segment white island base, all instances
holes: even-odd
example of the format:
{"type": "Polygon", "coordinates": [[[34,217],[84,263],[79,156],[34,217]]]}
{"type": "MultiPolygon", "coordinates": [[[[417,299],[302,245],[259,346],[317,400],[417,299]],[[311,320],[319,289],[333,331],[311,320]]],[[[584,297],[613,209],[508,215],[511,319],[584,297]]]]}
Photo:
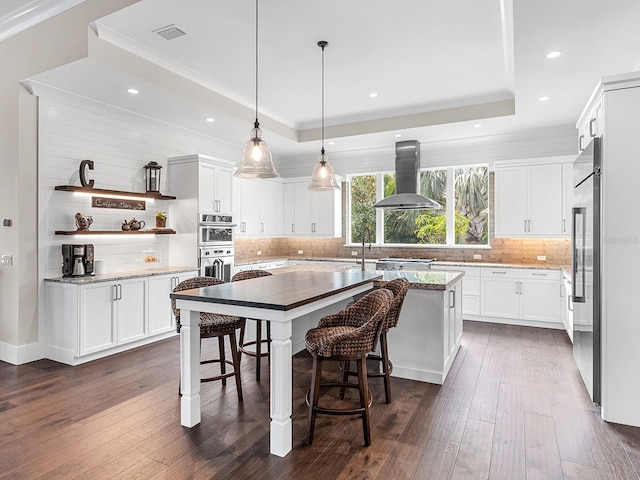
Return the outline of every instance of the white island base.
{"type": "Polygon", "coordinates": [[[443,385],[460,346],[463,327],[462,314],[462,282],[458,281],[443,290],[435,290],[410,288],[405,299],[397,327],[388,331],[389,356],[393,366],[391,376],[443,385]]]}

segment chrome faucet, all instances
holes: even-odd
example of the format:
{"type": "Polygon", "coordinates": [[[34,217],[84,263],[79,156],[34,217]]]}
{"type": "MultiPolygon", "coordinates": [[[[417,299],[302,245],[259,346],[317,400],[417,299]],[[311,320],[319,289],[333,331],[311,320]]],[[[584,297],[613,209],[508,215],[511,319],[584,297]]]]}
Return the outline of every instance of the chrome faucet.
{"type": "MultiPolygon", "coordinates": [[[[368,227],[364,226],[363,228],[362,239],[362,250],[361,271],[365,273],[365,246],[366,236],[369,231],[368,227]]],[[[371,250],[371,243],[369,243],[369,250],[371,250]]]]}

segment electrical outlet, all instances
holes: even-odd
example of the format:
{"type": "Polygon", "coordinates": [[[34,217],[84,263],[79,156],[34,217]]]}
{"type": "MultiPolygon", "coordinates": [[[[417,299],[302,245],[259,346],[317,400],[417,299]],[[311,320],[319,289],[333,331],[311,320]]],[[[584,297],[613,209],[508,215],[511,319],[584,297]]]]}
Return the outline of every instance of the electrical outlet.
{"type": "Polygon", "coordinates": [[[13,255],[2,254],[0,260],[0,264],[4,266],[13,266],[13,255]]]}
{"type": "Polygon", "coordinates": [[[304,253],[303,250],[298,250],[298,254],[301,255],[304,253]]]}
{"type": "Polygon", "coordinates": [[[262,253],[259,249],[257,252],[258,257],[259,256],[263,255],[262,254],[262,253]]]}
{"type": "Polygon", "coordinates": [[[537,260],[540,261],[546,261],[546,256],[542,255],[538,256],[537,255],[537,260]]]}
{"type": "Polygon", "coordinates": [[[480,260],[482,258],[481,254],[474,254],[473,256],[474,260],[480,260]]]}
{"type": "Polygon", "coordinates": [[[357,256],[358,252],[356,251],[352,251],[351,254],[353,256],[357,256]]]}

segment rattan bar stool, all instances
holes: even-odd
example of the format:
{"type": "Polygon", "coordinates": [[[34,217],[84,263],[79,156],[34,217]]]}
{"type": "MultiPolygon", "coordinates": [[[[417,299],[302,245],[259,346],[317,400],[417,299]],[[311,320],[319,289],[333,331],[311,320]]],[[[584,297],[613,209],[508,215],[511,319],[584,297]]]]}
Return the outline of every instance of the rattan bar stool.
{"type": "Polygon", "coordinates": [[[392,293],[384,289],[378,289],[368,294],[341,312],[321,318],[318,327],[308,331],[305,338],[306,346],[313,359],[311,387],[307,394],[308,412],[308,431],[307,444],[312,444],[317,414],[350,415],[360,415],[362,419],[365,446],[371,445],[369,410],[371,399],[368,387],[366,369],[366,354],[374,351],[383,326],[384,321],[393,299],[392,293]],[[346,384],[350,388],[358,388],[360,404],[359,408],[333,408],[323,407],[318,404],[320,389],[326,387],[343,387],[343,382],[333,383],[321,383],[322,366],[325,361],[356,361],[358,376],[358,384],[346,384]]]}
{"type": "MultiPolygon", "coordinates": [[[[234,316],[200,312],[200,334],[201,344],[203,338],[218,338],[219,359],[201,360],[201,365],[215,363],[220,365],[220,375],[206,378],[201,378],[201,382],[208,382],[221,380],[223,385],[226,385],[226,379],[235,376],[237,394],[239,401],[243,401],[240,371],[240,357],[236,337],[236,331],[244,327],[244,319],[234,316]],[[229,337],[232,356],[232,360],[226,360],[224,339],[225,335],[229,337]],[[233,371],[226,373],[226,365],[233,366],[233,371]]],[[[194,277],[179,283],[172,291],[175,292],[205,287],[224,283],[223,281],[213,277],[194,277]]],[[[172,299],[172,307],[176,320],[177,330],[179,333],[181,328],[180,319],[180,310],[176,308],[176,302],[172,299]]]]}
{"type": "MultiPolygon", "coordinates": [[[[266,338],[262,339],[262,320],[256,320],[256,340],[247,342],[244,341],[246,321],[243,325],[240,331],[239,346],[240,356],[242,353],[256,358],[256,381],[260,381],[261,371],[261,357],[270,356],[270,344],[271,340],[270,327],[270,322],[266,321],[266,338]],[[267,352],[262,352],[262,344],[266,342],[267,352]],[[245,347],[255,345],[255,350],[250,350],[245,347]]],[[[270,272],[262,270],[247,270],[235,274],[231,280],[233,282],[273,275],[270,272]]]]}
{"type": "MultiPolygon", "coordinates": [[[[380,337],[380,355],[371,352],[367,357],[367,359],[381,362],[382,372],[376,372],[368,371],[366,376],[370,377],[384,378],[385,398],[387,404],[391,403],[391,396],[390,375],[393,369],[393,365],[389,359],[388,351],[387,336],[389,329],[396,327],[398,322],[403,303],[409,288],[409,281],[405,278],[398,278],[385,283],[382,287],[393,292],[394,297],[391,306],[384,322],[382,331],[380,337]]],[[[346,362],[342,365],[343,383],[347,382],[349,376],[356,376],[358,373],[350,370],[350,362],[346,362]]],[[[341,390],[341,397],[344,396],[344,386],[341,390]]]]}

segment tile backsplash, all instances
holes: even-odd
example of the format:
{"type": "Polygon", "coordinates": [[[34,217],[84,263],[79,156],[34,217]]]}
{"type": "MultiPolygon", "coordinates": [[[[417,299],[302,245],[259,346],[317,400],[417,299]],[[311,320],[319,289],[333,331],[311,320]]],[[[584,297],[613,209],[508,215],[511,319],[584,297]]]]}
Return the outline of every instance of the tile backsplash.
{"type": "MultiPolygon", "coordinates": [[[[390,247],[366,246],[365,258],[404,257],[427,258],[436,258],[441,261],[456,261],[492,263],[569,265],[570,261],[570,239],[542,239],[492,238],[490,249],[456,248],[406,248],[390,247]],[[546,261],[538,261],[537,256],[546,256],[546,261]],[[474,259],[474,255],[480,255],[482,259],[474,259]]],[[[263,258],[361,258],[361,246],[345,246],[345,238],[320,239],[316,238],[256,238],[254,239],[235,239],[235,262],[240,263],[258,261],[263,258]],[[352,256],[353,251],[357,251],[357,257],[352,256]],[[261,250],[261,256],[256,255],[261,250]],[[301,250],[302,254],[297,253],[301,250]]]]}

